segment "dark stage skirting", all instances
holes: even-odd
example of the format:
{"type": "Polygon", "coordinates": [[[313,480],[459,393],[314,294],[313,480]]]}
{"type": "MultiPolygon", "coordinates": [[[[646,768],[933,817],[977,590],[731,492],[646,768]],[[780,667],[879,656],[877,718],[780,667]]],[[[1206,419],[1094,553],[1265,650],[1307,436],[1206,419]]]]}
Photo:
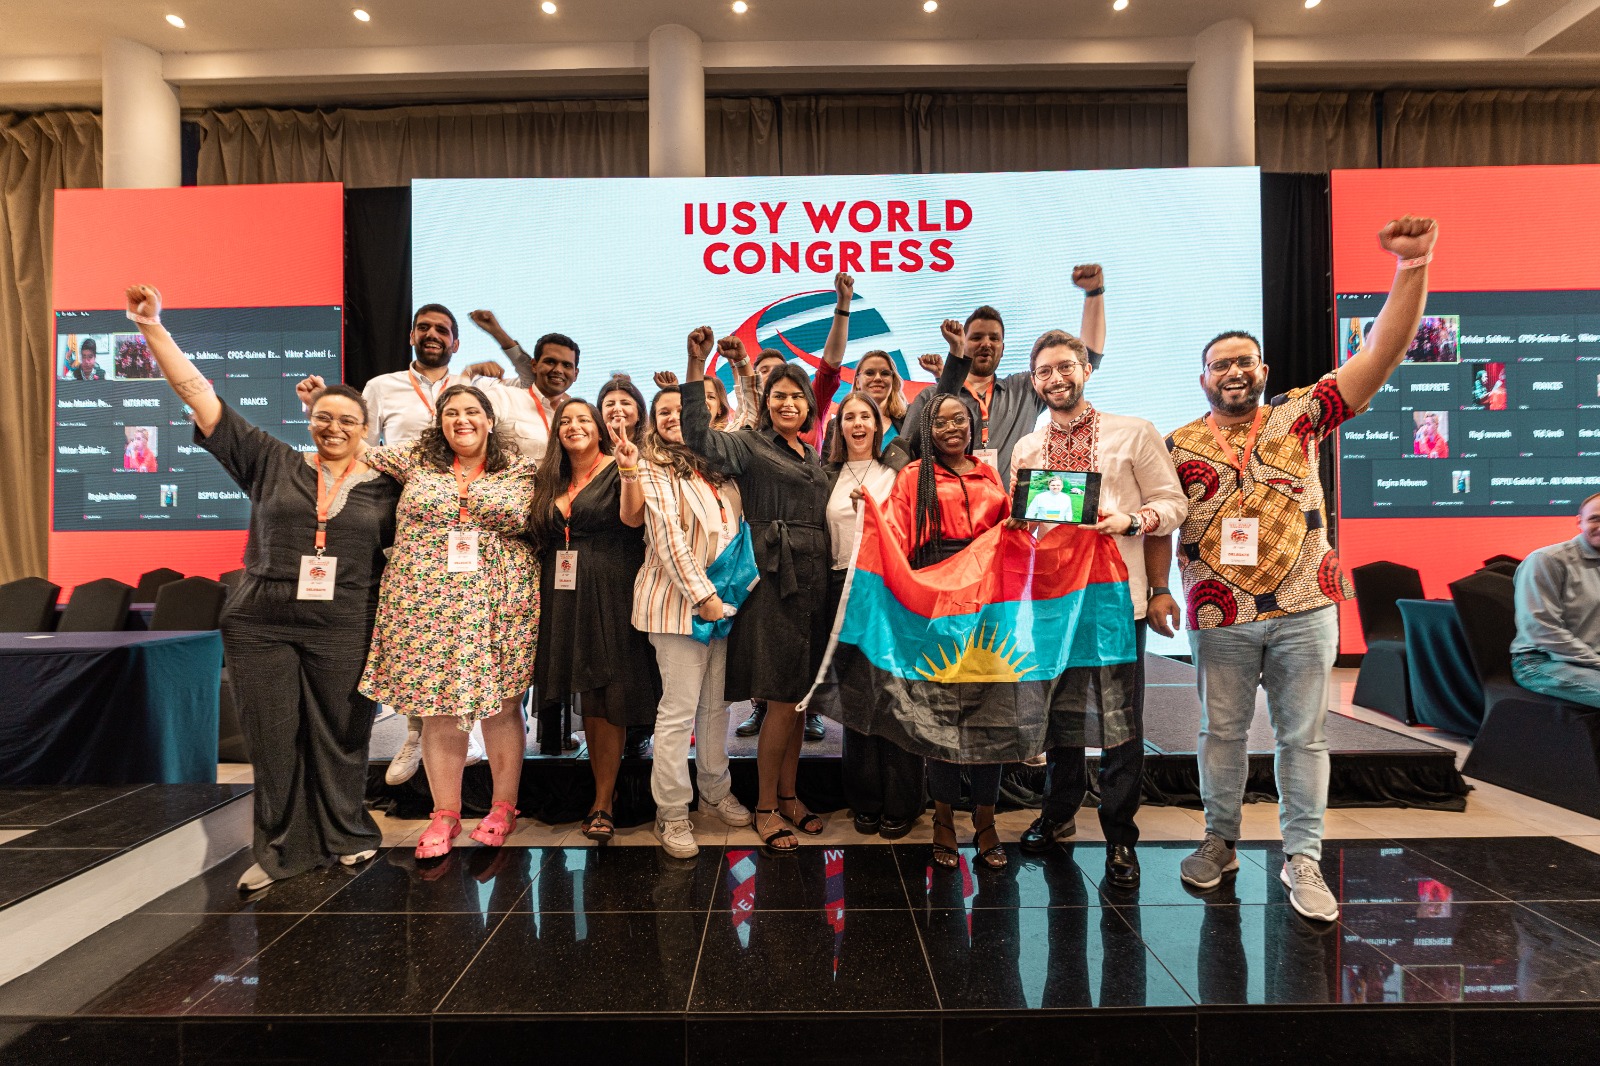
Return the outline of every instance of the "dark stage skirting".
{"type": "MultiPolygon", "coordinates": [[[[1429,743],[1330,712],[1327,729],[1331,752],[1330,808],[1399,807],[1455,811],[1465,810],[1468,786],[1455,767],[1454,753],[1429,743]]],[[[1152,654],[1147,657],[1145,804],[1200,807],[1196,749],[1200,708],[1190,665],[1152,654]]],[[[589,810],[593,789],[588,763],[581,750],[575,757],[530,757],[524,762],[519,805],[525,816],[554,824],[575,821],[589,810]]],[[[845,807],[838,744],[840,726],[830,722],[826,741],[806,747],[800,764],[799,793],[814,810],[829,811],[845,807]]],[[[426,817],[431,807],[424,771],[400,787],[384,783],[387,756],[399,740],[391,729],[381,758],[374,760],[369,773],[369,800],[397,817],[426,817]]],[[[615,814],[620,825],[641,825],[655,815],[649,784],[650,760],[625,760],[619,776],[615,814]]],[[[1276,802],[1271,734],[1262,694],[1249,739],[1251,754],[1246,796],[1253,801],[1276,802]]],[[[1002,791],[1003,807],[1038,807],[1044,786],[1044,769],[1016,765],[1007,772],[1002,791]]],[[[748,806],[754,807],[758,783],[753,741],[729,737],[734,792],[748,806]]],[[[468,767],[463,784],[463,804],[468,812],[486,813],[491,799],[488,766],[468,767]]],[[[742,718],[740,705],[732,716],[730,727],[742,718]]]]}

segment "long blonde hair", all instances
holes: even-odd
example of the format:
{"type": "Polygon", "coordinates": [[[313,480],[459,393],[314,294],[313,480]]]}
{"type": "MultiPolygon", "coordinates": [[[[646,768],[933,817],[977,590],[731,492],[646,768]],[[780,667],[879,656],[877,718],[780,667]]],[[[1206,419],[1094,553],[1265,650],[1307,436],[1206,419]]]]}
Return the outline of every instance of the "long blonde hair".
{"type": "Polygon", "coordinates": [[[855,369],[857,377],[854,388],[860,389],[859,375],[862,363],[869,358],[879,357],[885,362],[892,376],[892,385],[890,393],[882,408],[883,414],[890,420],[896,422],[904,418],[908,408],[908,404],[904,392],[904,383],[891,356],[885,350],[873,350],[864,354],[857,361],[855,369]]]}

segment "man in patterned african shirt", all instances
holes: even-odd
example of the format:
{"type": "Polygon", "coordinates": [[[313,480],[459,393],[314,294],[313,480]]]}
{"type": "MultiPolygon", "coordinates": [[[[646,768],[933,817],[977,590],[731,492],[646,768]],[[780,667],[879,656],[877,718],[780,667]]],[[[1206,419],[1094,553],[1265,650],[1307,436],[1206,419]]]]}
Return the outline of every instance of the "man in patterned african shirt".
{"type": "Polygon", "coordinates": [[[1403,360],[1420,324],[1437,227],[1433,219],[1405,217],[1386,224],[1377,241],[1399,261],[1391,291],[1363,350],[1314,385],[1261,402],[1268,372],[1258,340],[1240,331],[1224,332],[1204,348],[1200,384],[1210,403],[1210,413],[1172,432],[1166,443],[1190,503],[1177,551],[1188,607],[1189,636],[1202,706],[1199,742],[1200,785],[1208,822],[1204,842],[1181,866],[1181,879],[1198,889],[1212,889],[1239,866],[1235,855],[1248,762],[1247,738],[1258,686],[1266,689],[1275,742],[1281,829],[1286,860],[1280,874],[1296,910],[1308,918],[1332,922],[1339,910],[1319,871],[1329,772],[1325,725],[1329,676],[1337,650],[1337,603],[1353,594],[1328,543],[1325,510],[1318,474],[1318,443],[1344,421],[1359,414],[1403,360]]]}

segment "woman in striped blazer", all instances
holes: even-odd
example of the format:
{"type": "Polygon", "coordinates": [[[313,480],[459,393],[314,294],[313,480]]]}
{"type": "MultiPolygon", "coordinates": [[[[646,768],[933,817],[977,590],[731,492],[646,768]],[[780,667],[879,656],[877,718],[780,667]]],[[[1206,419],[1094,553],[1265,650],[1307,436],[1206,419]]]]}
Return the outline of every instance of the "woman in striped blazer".
{"type": "MultiPolygon", "coordinates": [[[[640,475],[645,501],[646,560],[635,583],[632,625],[650,635],[663,681],[663,695],[657,711],[651,785],[657,808],[656,833],[668,855],[687,859],[698,852],[687,813],[693,793],[687,765],[691,735],[696,738],[696,774],[702,806],[731,826],[750,825],[752,815],[732,794],[726,747],[729,717],[723,691],[727,645],[725,638],[703,644],[690,635],[695,617],[711,622],[723,618],[723,604],[705,571],[739,530],[743,512],[738,485],[684,446],[680,423],[681,397],[677,385],[664,387],[652,401],[640,463],[640,475]]],[[[730,429],[739,429],[754,411],[754,404],[742,403],[730,429]]],[[[691,346],[700,338],[709,348],[712,331],[691,333],[691,346]]],[[[749,369],[747,364],[735,368],[742,382],[749,369]]]]}

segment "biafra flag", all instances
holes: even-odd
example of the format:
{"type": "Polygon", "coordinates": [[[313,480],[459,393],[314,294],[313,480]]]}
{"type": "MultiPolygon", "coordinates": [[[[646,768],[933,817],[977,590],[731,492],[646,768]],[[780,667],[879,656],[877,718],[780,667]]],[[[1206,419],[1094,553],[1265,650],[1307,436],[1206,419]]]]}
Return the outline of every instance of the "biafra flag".
{"type": "Polygon", "coordinates": [[[960,764],[1020,761],[1062,742],[1112,747],[1133,736],[1126,716],[1089,707],[1090,678],[1101,669],[1135,661],[1135,625],[1126,566],[1112,537],[1071,525],[1048,525],[1036,541],[1028,530],[989,529],[951,559],[915,571],[874,500],[864,499],[853,564],[835,621],[832,642],[805,707],[859,731],[884,737],[915,754],[960,764]]]}

